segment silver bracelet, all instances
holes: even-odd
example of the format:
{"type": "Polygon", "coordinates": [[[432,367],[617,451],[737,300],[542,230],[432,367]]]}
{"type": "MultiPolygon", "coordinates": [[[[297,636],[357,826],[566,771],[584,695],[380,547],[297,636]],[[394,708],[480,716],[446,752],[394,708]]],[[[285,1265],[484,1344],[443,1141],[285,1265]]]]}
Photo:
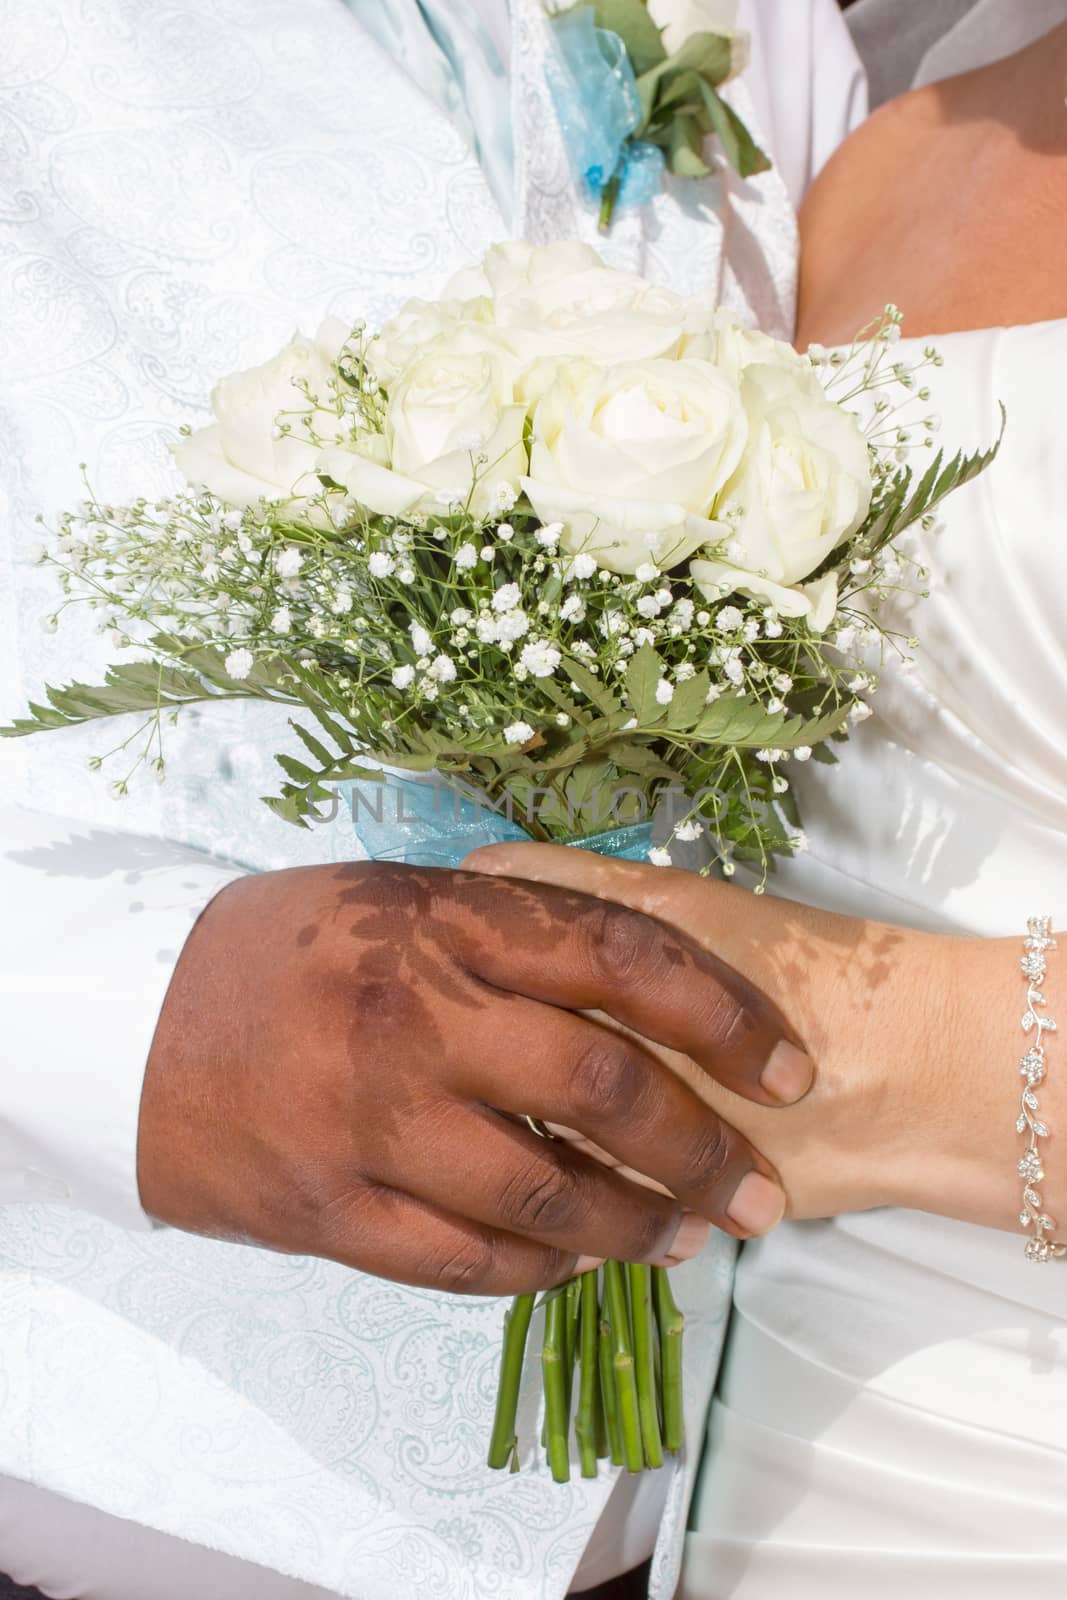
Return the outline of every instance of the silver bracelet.
{"type": "Polygon", "coordinates": [[[1044,1034],[1056,1031],[1056,1022],[1038,1011],[1047,1004],[1042,988],[1046,972],[1046,951],[1057,947],[1051,935],[1051,918],[1047,917],[1028,917],[1021,969],[1027,984],[1027,1008],[1021,1023],[1024,1033],[1037,1033],[1020,1063],[1020,1072],[1024,1080],[1020,1113],[1016,1125],[1017,1133],[1027,1135],[1027,1146],[1016,1168],[1024,1183],[1023,1202],[1019,1217],[1021,1227],[1031,1231],[1025,1246],[1026,1259],[1042,1262],[1067,1255],[1067,1244],[1050,1237],[1057,1224],[1044,1209],[1037,1186],[1045,1177],[1038,1141],[1048,1137],[1048,1128],[1040,1117],[1036,1089],[1045,1079],[1047,1067],[1044,1042],[1044,1034]]]}

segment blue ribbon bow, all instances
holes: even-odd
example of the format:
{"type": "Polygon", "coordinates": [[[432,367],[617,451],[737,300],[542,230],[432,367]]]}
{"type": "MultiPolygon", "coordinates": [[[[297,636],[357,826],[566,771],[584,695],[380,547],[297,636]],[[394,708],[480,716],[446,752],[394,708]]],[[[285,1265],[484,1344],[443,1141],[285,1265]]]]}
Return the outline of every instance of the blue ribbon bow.
{"type": "Polygon", "coordinates": [[[643,118],[633,67],[622,39],[614,32],[596,27],[594,10],[584,5],[555,17],[552,27],[555,49],[547,61],[547,78],[565,143],[575,174],[593,198],[599,198],[613,178],[619,181],[617,204],[638,206],[647,203],[660,190],[666,159],[657,145],[630,137],[643,118]]]}

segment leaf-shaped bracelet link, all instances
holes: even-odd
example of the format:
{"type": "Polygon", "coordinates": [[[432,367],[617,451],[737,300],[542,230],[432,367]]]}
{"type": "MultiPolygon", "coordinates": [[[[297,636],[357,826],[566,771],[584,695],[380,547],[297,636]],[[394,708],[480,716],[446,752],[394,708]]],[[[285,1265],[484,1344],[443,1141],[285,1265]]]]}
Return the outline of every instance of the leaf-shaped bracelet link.
{"type": "Polygon", "coordinates": [[[1046,1001],[1042,988],[1046,973],[1046,952],[1057,947],[1051,933],[1051,919],[1046,916],[1028,918],[1021,969],[1027,984],[1027,1007],[1021,1023],[1024,1033],[1033,1035],[1032,1043],[1020,1061],[1020,1073],[1024,1080],[1020,1113],[1016,1125],[1017,1132],[1026,1136],[1027,1143],[1017,1169],[1023,1181],[1023,1202],[1019,1217],[1020,1225],[1031,1232],[1025,1247],[1026,1258],[1042,1262],[1067,1255],[1067,1244],[1051,1237],[1057,1223],[1044,1209],[1038,1185],[1045,1179],[1039,1141],[1048,1137],[1048,1129],[1040,1115],[1037,1088],[1044,1082],[1047,1069],[1044,1035],[1056,1031],[1056,1022],[1043,1013],[1046,1001]]]}

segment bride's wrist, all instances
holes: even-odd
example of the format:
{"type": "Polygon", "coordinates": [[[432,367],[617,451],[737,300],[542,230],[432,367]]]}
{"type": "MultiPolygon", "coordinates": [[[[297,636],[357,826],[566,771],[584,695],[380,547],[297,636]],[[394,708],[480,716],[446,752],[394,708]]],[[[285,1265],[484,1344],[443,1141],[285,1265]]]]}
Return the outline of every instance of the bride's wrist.
{"type": "Polygon", "coordinates": [[[912,953],[925,960],[927,972],[904,1032],[911,1065],[904,1075],[913,1116],[893,1119],[905,1142],[896,1149],[892,1179],[893,1203],[985,1226],[1011,1228],[1018,1210],[1018,1139],[1015,1129],[1019,1098],[1017,1060],[1021,1053],[1018,941],[1000,939],[928,938],[912,953]]]}

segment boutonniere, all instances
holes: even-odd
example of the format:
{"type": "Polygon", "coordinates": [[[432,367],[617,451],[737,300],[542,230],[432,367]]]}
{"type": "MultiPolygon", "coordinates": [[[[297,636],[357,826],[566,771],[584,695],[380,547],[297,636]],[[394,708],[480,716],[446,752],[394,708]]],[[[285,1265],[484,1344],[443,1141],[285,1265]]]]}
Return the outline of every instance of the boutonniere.
{"type": "Polygon", "coordinates": [[[714,134],[731,166],[744,178],[768,169],[771,162],[718,91],[747,63],[747,36],[734,30],[737,0],[553,0],[547,0],[555,47],[549,58],[549,83],[572,165],[585,190],[600,201],[600,227],[607,231],[616,205],[643,205],[659,191],[665,170],[681,177],[703,178],[713,171],[705,159],[706,139],[714,134]]]}

